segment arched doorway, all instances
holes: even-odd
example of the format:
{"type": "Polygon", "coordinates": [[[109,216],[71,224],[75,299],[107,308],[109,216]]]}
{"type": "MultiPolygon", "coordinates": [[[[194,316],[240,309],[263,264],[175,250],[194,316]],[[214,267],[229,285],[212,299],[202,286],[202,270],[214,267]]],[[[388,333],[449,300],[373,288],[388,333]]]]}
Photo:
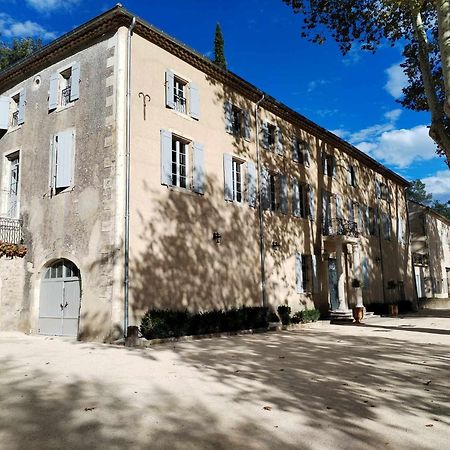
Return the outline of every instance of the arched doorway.
{"type": "Polygon", "coordinates": [[[80,273],[78,268],[71,262],[62,258],[48,267],[41,283],[39,313],[39,334],[77,337],[80,308],[80,273]]]}

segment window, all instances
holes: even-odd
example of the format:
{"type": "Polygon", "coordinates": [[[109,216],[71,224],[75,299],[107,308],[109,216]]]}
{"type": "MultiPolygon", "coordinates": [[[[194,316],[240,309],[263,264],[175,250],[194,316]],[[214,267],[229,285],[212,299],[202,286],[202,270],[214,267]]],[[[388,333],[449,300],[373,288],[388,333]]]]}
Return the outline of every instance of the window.
{"type": "Polygon", "coordinates": [[[203,146],[197,142],[192,142],[169,131],[165,130],[161,130],[161,184],[190,190],[202,194],[204,193],[204,165],[203,146]]]}
{"type": "Polygon", "coordinates": [[[369,232],[372,236],[377,234],[376,228],[377,224],[375,209],[371,207],[368,208],[369,220],[369,232]]]}
{"type": "Polygon", "coordinates": [[[263,168],[262,175],[262,203],[263,209],[274,211],[279,211],[284,214],[288,214],[288,189],[286,176],[275,172],[270,172],[263,168]]]}
{"type": "Polygon", "coordinates": [[[382,217],[383,232],[383,236],[385,240],[391,240],[392,229],[392,225],[390,216],[383,214],[382,217]]]}
{"type": "Polygon", "coordinates": [[[184,115],[189,115],[194,119],[199,120],[199,91],[197,85],[194,84],[177,75],[175,75],[173,71],[169,70],[165,73],[166,79],[165,83],[166,87],[166,106],[184,115]]]}
{"type": "Polygon", "coordinates": [[[0,130],[7,130],[11,128],[15,128],[21,125],[25,122],[26,89],[24,88],[17,93],[10,97],[4,96],[0,98],[0,130]]]}
{"type": "Polygon", "coordinates": [[[302,183],[297,180],[293,180],[292,210],[293,216],[297,217],[305,218],[307,215],[308,207],[307,209],[308,197],[308,192],[307,185],[302,183]]]}
{"type": "Polygon", "coordinates": [[[79,99],[80,77],[80,64],[76,62],[69,67],[61,71],[51,74],[50,81],[49,100],[48,107],[49,111],[59,108],[67,107],[78,99],[79,99]]]}
{"type": "Polygon", "coordinates": [[[297,162],[306,166],[309,166],[310,152],[308,144],[295,136],[294,135],[293,142],[293,148],[292,159],[297,162]]]}
{"type": "Polygon", "coordinates": [[[257,195],[256,188],[256,167],[254,163],[249,161],[245,161],[230,154],[224,154],[224,197],[226,201],[241,203],[248,201],[249,206],[256,207],[256,199],[257,195]]]}
{"type": "Polygon", "coordinates": [[[242,137],[247,140],[251,139],[250,138],[250,117],[248,112],[229,102],[230,101],[225,101],[224,106],[224,110],[226,127],[226,131],[236,137],[242,137]]]}
{"type": "Polygon", "coordinates": [[[238,160],[234,158],[232,161],[232,168],[233,190],[233,200],[240,203],[243,201],[242,188],[242,170],[243,162],[238,160]]]}
{"type": "Polygon", "coordinates": [[[296,286],[296,293],[305,293],[311,291],[311,277],[310,275],[312,271],[312,259],[311,255],[306,255],[298,253],[295,256],[295,264],[296,286]]]}
{"type": "Polygon", "coordinates": [[[282,132],[280,128],[274,125],[269,123],[265,120],[262,123],[261,133],[262,131],[262,146],[266,149],[271,151],[276,150],[279,155],[283,154],[283,139],[282,132]]]}
{"type": "Polygon", "coordinates": [[[80,274],[79,269],[71,262],[67,260],[60,260],[47,269],[44,279],[71,278],[79,278],[80,274]]]}
{"type": "Polygon", "coordinates": [[[275,126],[271,124],[268,124],[267,127],[267,143],[269,148],[273,148],[275,146],[276,140],[277,130],[275,126]]]}
{"type": "Polygon", "coordinates": [[[353,165],[349,165],[347,169],[347,184],[350,186],[355,187],[357,186],[356,169],[353,165]]]}
{"type": "Polygon", "coordinates": [[[72,185],[73,178],[74,154],[74,140],[75,134],[73,129],[69,129],[59,133],[53,137],[51,145],[51,180],[50,185],[52,195],[56,195],[72,185]]]}
{"type": "Polygon", "coordinates": [[[323,174],[331,177],[335,176],[336,166],[336,160],[334,156],[323,151],[322,156],[322,168],[323,174]]]}
{"type": "Polygon", "coordinates": [[[14,152],[14,153],[7,155],[4,160],[2,182],[0,193],[1,193],[1,213],[7,217],[12,218],[19,218],[19,201],[20,179],[20,175],[19,152],[14,152]]]}
{"type": "Polygon", "coordinates": [[[387,184],[381,182],[377,180],[375,182],[376,197],[377,199],[381,199],[387,201],[391,201],[391,193],[387,185],[387,184]]]}

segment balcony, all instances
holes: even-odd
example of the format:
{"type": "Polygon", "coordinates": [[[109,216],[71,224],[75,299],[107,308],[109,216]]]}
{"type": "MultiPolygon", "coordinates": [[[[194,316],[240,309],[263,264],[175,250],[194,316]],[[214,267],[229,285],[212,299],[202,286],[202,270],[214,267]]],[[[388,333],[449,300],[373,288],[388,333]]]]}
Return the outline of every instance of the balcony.
{"type": "Polygon", "coordinates": [[[359,236],[358,226],[356,222],[347,220],[342,218],[334,218],[329,221],[323,222],[322,227],[322,233],[324,237],[335,238],[340,238],[344,241],[354,242],[359,236]]]}
{"type": "Polygon", "coordinates": [[[0,218],[0,243],[12,244],[19,245],[23,244],[22,221],[18,219],[6,218],[0,218]]]}

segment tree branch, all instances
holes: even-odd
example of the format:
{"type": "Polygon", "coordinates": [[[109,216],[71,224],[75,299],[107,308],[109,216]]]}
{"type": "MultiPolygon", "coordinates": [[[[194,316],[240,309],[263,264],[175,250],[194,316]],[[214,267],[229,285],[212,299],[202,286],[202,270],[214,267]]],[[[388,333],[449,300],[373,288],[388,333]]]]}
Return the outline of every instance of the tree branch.
{"type": "Polygon", "coordinates": [[[434,4],[437,12],[438,22],[439,45],[441,56],[443,77],[444,79],[445,95],[444,110],[447,116],[450,117],[450,0],[435,0],[434,4]]]}

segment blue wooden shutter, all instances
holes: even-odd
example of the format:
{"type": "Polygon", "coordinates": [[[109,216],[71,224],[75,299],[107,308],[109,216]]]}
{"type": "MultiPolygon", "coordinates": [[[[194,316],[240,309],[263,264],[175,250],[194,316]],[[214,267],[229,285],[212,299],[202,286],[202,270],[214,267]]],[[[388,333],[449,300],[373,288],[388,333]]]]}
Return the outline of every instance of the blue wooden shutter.
{"type": "Polygon", "coordinates": [[[303,270],[302,263],[303,258],[302,254],[296,252],[295,257],[295,264],[296,286],[296,292],[299,293],[304,293],[303,282],[303,270]]]}
{"type": "Polygon", "coordinates": [[[375,191],[376,197],[377,199],[381,198],[381,188],[380,183],[376,178],[375,183],[375,191]]]}
{"type": "Polygon", "coordinates": [[[194,141],[193,146],[193,191],[200,194],[204,194],[204,154],[203,145],[194,141]]]}
{"type": "Polygon", "coordinates": [[[224,154],[223,160],[224,168],[224,199],[227,201],[233,201],[233,189],[232,166],[232,156],[229,154],[224,154]]]}
{"type": "Polygon", "coordinates": [[[160,134],[161,144],[161,184],[169,186],[172,185],[172,132],[165,130],[161,130],[160,134]]]}
{"type": "Polygon", "coordinates": [[[292,184],[292,189],[293,215],[296,217],[301,217],[300,198],[300,193],[299,184],[298,180],[293,179],[292,184]]]}
{"type": "Polygon", "coordinates": [[[269,173],[265,168],[261,168],[261,190],[262,204],[262,208],[266,210],[271,208],[270,207],[270,188],[269,173]]]}
{"type": "Polygon", "coordinates": [[[369,285],[369,273],[368,260],[365,256],[362,262],[363,282],[363,288],[368,289],[369,285]]]}
{"type": "Polygon", "coordinates": [[[247,180],[248,184],[247,188],[248,194],[248,198],[249,206],[254,207],[256,207],[257,191],[256,168],[255,164],[251,162],[247,162],[247,180]]]}
{"type": "Polygon", "coordinates": [[[315,293],[319,292],[319,282],[317,264],[317,258],[315,254],[311,255],[312,269],[313,284],[312,282],[313,289],[313,293],[315,293]]]}
{"type": "Polygon", "coordinates": [[[309,216],[311,220],[315,220],[315,213],[314,194],[315,190],[314,189],[311,185],[307,185],[307,191],[309,210],[309,216]]]}
{"type": "Polygon", "coordinates": [[[250,116],[248,112],[247,111],[243,111],[244,133],[243,137],[247,140],[250,140],[250,126],[251,128],[250,120],[250,116]]]}
{"type": "Polygon", "coordinates": [[[350,164],[347,168],[347,184],[350,185],[352,184],[351,165],[350,167],[350,164]]]}
{"type": "Polygon", "coordinates": [[[165,75],[166,79],[165,81],[166,87],[166,106],[173,109],[175,107],[174,96],[174,74],[171,70],[167,70],[165,75]]]}
{"type": "Polygon", "coordinates": [[[26,95],[26,88],[24,88],[20,91],[19,98],[18,118],[18,125],[24,124],[25,120],[25,115],[26,95]]]}
{"type": "Polygon", "coordinates": [[[292,159],[293,161],[297,162],[299,161],[298,148],[298,138],[295,136],[293,136],[292,141],[292,159]]]}
{"type": "Polygon", "coordinates": [[[324,175],[328,175],[328,166],[327,162],[328,156],[326,152],[322,151],[321,155],[322,171],[324,175]]]}
{"type": "Polygon", "coordinates": [[[79,62],[75,62],[72,66],[71,71],[71,84],[70,97],[70,101],[73,101],[79,99],[80,79],[80,64],[79,62]]]}
{"type": "Polygon", "coordinates": [[[355,221],[354,208],[353,201],[350,199],[348,199],[348,206],[349,216],[348,220],[351,222],[353,222],[355,221]]]}
{"type": "Polygon", "coordinates": [[[58,138],[56,154],[56,177],[55,188],[62,188],[69,187],[72,182],[73,160],[73,130],[69,129],[62,132],[58,133],[58,138]]]}
{"type": "Polygon", "coordinates": [[[58,107],[59,85],[59,77],[60,77],[59,73],[53,73],[50,78],[49,98],[48,107],[49,110],[53,110],[57,108],[58,107]]]}
{"type": "Polygon", "coordinates": [[[304,165],[307,167],[311,166],[310,165],[310,151],[309,144],[305,142],[303,142],[303,148],[302,146],[304,165]]]}
{"type": "Polygon", "coordinates": [[[336,177],[336,172],[337,164],[336,157],[334,155],[330,158],[332,158],[332,177],[336,177]]]}
{"type": "Polygon", "coordinates": [[[233,134],[232,110],[232,104],[227,100],[225,100],[224,105],[224,112],[225,128],[227,133],[233,134]]]}
{"type": "Polygon", "coordinates": [[[193,119],[199,120],[200,111],[200,107],[199,90],[197,85],[193,83],[190,83],[190,114],[193,119]]]}
{"type": "Polygon", "coordinates": [[[276,145],[277,153],[280,155],[284,154],[283,153],[284,148],[283,147],[283,134],[281,128],[277,127],[276,130],[276,136],[277,140],[276,145]]]}
{"type": "Polygon", "coordinates": [[[288,214],[288,186],[287,177],[284,175],[280,175],[280,209],[283,214],[288,214]]]}
{"type": "Polygon", "coordinates": [[[268,125],[266,120],[264,120],[263,119],[261,128],[262,136],[262,141],[261,143],[264,148],[267,149],[269,148],[268,135],[268,125]]]}
{"type": "Polygon", "coordinates": [[[5,96],[1,96],[3,97],[0,97],[0,129],[3,130],[7,130],[9,125],[9,118],[10,102],[10,98],[5,96]]]}
{"type": "Polygon", "coordinates": [[[365,207],[365,231],[367,235],[370,235],[370,211],[368,206],[366,204],[365,207]]]}

